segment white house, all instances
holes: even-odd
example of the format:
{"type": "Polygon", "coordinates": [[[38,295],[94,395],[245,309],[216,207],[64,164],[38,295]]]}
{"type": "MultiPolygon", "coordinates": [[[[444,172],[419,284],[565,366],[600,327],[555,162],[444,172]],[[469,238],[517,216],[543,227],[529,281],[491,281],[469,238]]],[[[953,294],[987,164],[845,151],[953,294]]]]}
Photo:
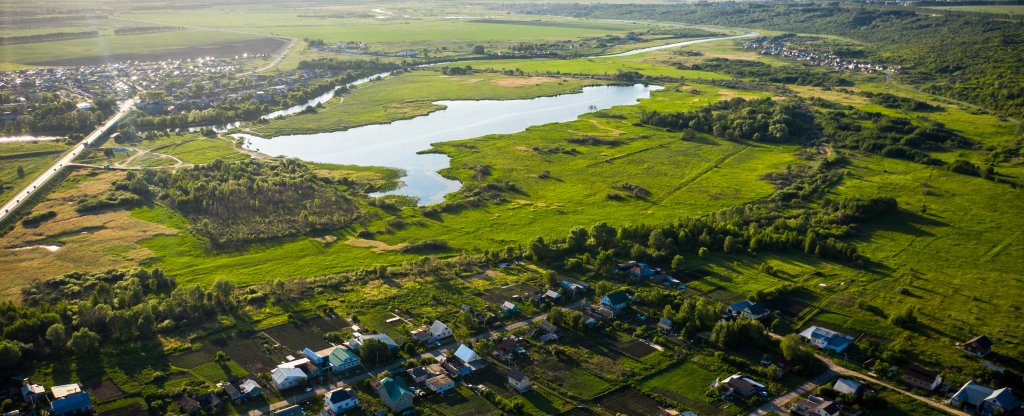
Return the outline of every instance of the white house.
{"type": "Polygon", "coordinates": [[[445,375],[438,375],[433,377],[426,380],[425,385],[431,391],[438,394],[446,392],[455,388],[454,380],[445,375]]]}
{"type": "Polygon", "coordinates": [[[511,387],[517,391],[523,393],[530,390],[531,386],[529,378],[524,374],[520,371],[516,369],[511,369],[508,374],[508,381],[511,387]]]}
{"type": "Polygon", "coordinates": [[[304,382],[307,378],[306,372],[298,368],[278,367],[271,372],[273,382],[279,390],[283,390],[297,386],[304,382]]]}
{"type": "Polygon", "coordinates": [[[355,408],[359,403],[356,395],[350,388],[342,387],[328,392],[325,396],[325,402],[324,409],[332,415],[337,415],[347,410],[355,408]]]}
{"type": "Polygon", "coordinates": [[[424,343],[434,343],[453,336],[453,330],[445,324],[436,319],[430,327],[411,332],[412,337],[424,343]]]}

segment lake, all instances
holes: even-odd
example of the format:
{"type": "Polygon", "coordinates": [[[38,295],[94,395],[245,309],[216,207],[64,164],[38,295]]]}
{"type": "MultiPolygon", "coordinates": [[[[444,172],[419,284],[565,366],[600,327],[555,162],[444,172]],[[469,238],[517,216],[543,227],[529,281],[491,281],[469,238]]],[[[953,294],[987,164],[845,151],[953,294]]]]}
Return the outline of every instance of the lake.
{"type": "Polygon", "coordinates": [[[420,117],[383,124],[365,126],[337,132],[284,136],[267,139],[245,134],[234,134],[239,138],[244,138],[246,148],[275,156],[286,156],[314,162],[368,166],[385,166],[405,170],[400,188],[384,194],[406,195],[418,198],[420,206],[442,202],[446,194],[456,191],[462,186],[459,182],[442,177],[437,171],[449,166],[449,157],[441,154],[417,154],[431,148],[432,143],[460,140],[493,134],[508,134],[520,132],[532,126],[574,120],[582,114],[615,106],[635,104],[663,87],[637,84],[630,86],[587,86],[579,93],[520,100],[442,101],[435,102],[447,108],[420,117]]]}

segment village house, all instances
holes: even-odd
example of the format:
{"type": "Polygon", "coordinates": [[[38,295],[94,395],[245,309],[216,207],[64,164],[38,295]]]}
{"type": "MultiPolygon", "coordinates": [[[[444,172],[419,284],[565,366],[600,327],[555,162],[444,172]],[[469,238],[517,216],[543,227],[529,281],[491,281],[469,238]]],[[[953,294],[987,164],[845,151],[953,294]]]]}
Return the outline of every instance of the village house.
{"type": "Polygon", "coordinates": [[[361,358],[348,348],[342,347],[334,347],[327,356],[332,372],[337,373],[343,373],[361,366],[361,358]]]}
{"type": "Polygon", "coordinates": [[[306,381],[308,377],[304,371],[298,368],[290,367],[276,367],[271,373],[272,381],[278,390],[284,390],[298,386],[306,381]]]}
{"type": "Polygon", "coordinates": [[[237,403],[243,403],[242,395],[238,388],[231,383],[226,382],[222,382],[217,384],[218,388],[222,389],[232,402],[237,403]]]}
{"type": "Polygon", "coordinates": [[[855,398],[860,397],[863,391],[863,384],[854,380],[843,378],[839,378],[833,386],[833,389],[838,393],[848,395],[855,398]]]}
{"type": "Polygon", "coordinates": [[[733,396],[741,398],[747,398],[756,395],[767,396],[767,387],[742,374],[738,373],[720,381],[716,380],[715,386],[721,389],[723,395],[728,396],[733,396]]]}
{"type": "Polygon", "coordinates": [[[968,353],[980,357],[984,357],[992,351],[993,343],[986,335],[982,335],[972,338],[963,344],[963,350],[968,353]]]}
{"type": "Polygon", "coordinates": [[[531,336],[543,343],[551,341],[558,341],[558,327],[546,320],[540,322],[540,323],[536,329],[532,331],[531,336]]]}
{"type": "Polygon", "coordinates": [[[342,387],[326,393],[324,401],[324,409],[328,416],[338,415],[348,410],[355,408],[359,403],[358,398],[354,391],[347,387],[342,387]]]}
{"type": "Polygon", "coordinates": [[[550,302],[555,303],[560,302],[562,298],[561,294],[553,290],[547,290],[543,295],[543,299],[550,302]]]}
{"type": "Polygon", "coordinates": [[[606,294],[600,301],[601,305],[606,307],[616,314],[625,309],[630,304],[630,297],[625,291],[616,291],[606,294]]]}
{"type": "Polygon", "coordinates": [[[68,384],[51,387],[51,392],[54,398],[50,406],[51,414],[54,416],[75,415],[79,414],[90,413],[93,407],[91,399],[88,393],[82,391],[81,386],[77,384],[68,384]]]}
{"type": "Polygon", "coordinates": [[[427,379],[425,383],[426,388],[434,393],[439,394],[449,391],[455,388],[455,384],[452,379],[445,375],[441,374],[427,379]]]}
{"type": "Polygon", "coordinates": [[[559,282],[559,286],[567,290],[577,293],[584,293],[590,291],[591,287],[589,284],[580,280],[572,278],[565,278],[559,282]]]}
{"type": "Polygon", "coordinates": [[[428,364],[430,365],[416,367],[406,370],[406,372],[412,381],[417,384],[426,382],[429,379],[438,375],[444,374],[444,370],[439,364],[428,364]]]}
{"type": "Polygon", "coordinates": [[[446,369],[452,376],[457,377],[467,376],[484,367],[486,363],[478,354],[467,346],[462,343],[453,355],[449,356],[442,356],[443,360],[442,367],[446,369]]]}
{"type": "Polygon", "coordinates": [[[748,319],[757,320],[769,315],[769,311],[761,304],[749,301],[750,300],[744,300],[728,307],[728,312],[735,317],[742,316],[748,319]]]}
{"type": "Polygon", "coordinates": [[[824,328],[816,326],[812,326],[800,333],[801,338],[806,342],[820,349],[833,351],[837,353],[841,353],[852,344],[853,338],[849,336],[824,328]]]}
{"type": "Polygon", "coordinates": [[[513,303],[509,301],[505,301],[500,308],[503,316],[509,316],[514,314],[518,312],[518,306],[513,303]]]}
{"type": "Polygon", "coordinates": [[[942,382],[942,377],[938,372],[926,369],[915,365],[910,365],[904,372],[903,381],[914,387],[930,391],[936,389],[942,382]]]}
{"type": "Polygon", "coordinates": [[[221,411],[223,404],[222,400],[215,393],[208,392],[195,397],[195,399],[202,407],[207,414],[215,414],[221,411]]]}
{"type": "Polygon", "coordinates": [[[951,405],[981,416],[1005,415],[1021,409],[1021,401],[1014,396],[1011,390],[1007,388],[995,389],[976,383],[972,379],[962,386],[949,400],[951,405]]]}
{"type": "Polygon", "coordinates": [[[24,384],[21,388],[21,392],[23,400],[27,403],[33,402],[37,400],[45,398],[45,394],[46,390],[44,386],[30,383],[28,379],[24,379],[24,384]]]}
{"type": "Polygon", "coordinates": [[[802,416],[838,416],[840,413],[840,406],[830,400],[812,395],[804,399],[799,400],[793,408],[793,413],[802,416]]]}
{"type": "Polygon", "coordinates": [[[380,380],[373,380],[370,385],[377,393],[381,400],[393,413],[400,414],[412,408],[413,404],[414,395],[400,378],[386,377],[380,380]]]}
{"type": "Polygon", "coordinates": [[[364,334],[360,332],[353,332],[353,336],[347,342],[348,347],[354,351],[358,351],[359,347],[368,340],[372,339],[380,341],[389,346],[393,350],[398,348],[398,344],[389,336],[386,334],[364,334]]]}
{"type": "Polygon", "coordinates": [[[202,409],[200,403],[188,395],[183,395],[178,402],[178,407],[182,414],[189,415],[198,415],[202,409]]]}
{"type": "Polygon", "coordinates": [[[431,326],[427,328],[422,328],[411,332],[411,336],[415,339],[425,344],[436,344],[445,339],[452,337],[453,335],[452,329],[445,324],[438,320],[435,320],[431,326]]]}
{"type": "Polygon", "coordinates": [[[518,343],[518,338],[514,336],[507,336],[498,342],[493,350],[492,355],[499,360],[504,361],[509,361],[526,352],[518,343]]]}
{"type": "Polygon", "coordinates": [[[530,390],[531,386],[531,382],[527,376],[517,369],[514,368],[509,371],[508,376],[508,382],[511,387],[520,393],[524,393],[530,390]]]}
{"type": "Polygon", "coordinates": [[[616,271],[623,272],[634,278],[641,279],[647,279],[655,276],[661,273],[661,269],[653,268],[645,263],[630,261],[632,262],[623,263],[616,266],[616,271]]]}
{"type": "Polygon", "coordinates": [[[662,332],[666,332],[666,333],[671,331],[673,327],[673,322],[667,318],[662,317],[659,321],[657,325],[657,326],[662,332]]]}

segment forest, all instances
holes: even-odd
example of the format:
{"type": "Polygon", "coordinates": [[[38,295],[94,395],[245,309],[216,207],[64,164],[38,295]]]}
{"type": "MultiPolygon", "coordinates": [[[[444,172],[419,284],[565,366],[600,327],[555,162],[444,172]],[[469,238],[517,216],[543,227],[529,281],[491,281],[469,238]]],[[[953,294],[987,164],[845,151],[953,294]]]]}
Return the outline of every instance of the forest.
{"type": "Polygon", "coordinates": [[[1018,22],[979,15],[950,13],[935,9],[921,9],[927,13],[890,6],[859,3],[755,3],[723,2],[711,7],[704,5],[609,5],[551,4],[540,6],[507,6],[513,10],[527,13],[578,17],[655,20],[842,36],[865,43],[865,53],[874,61],[903,67],[902,79],[923,88],[929,92],[965,101],[1006,115],[1018,117],[1024,116],[1024,72],[1019,70],[1020,62],[1024,62],[1024,27],[1018,22]]]}
{"type": "Polygon", "coordinates": [[[115,191],[128,191],[145,198],[151,198],[166,204],[181,213],[190,220],[190,227],[193,232],[208,239],[211,246],[218,248],[240,247],[253,242],[346,227],[360,217],[361,212],[356,203],[346,192],[346,186],[340,181],[318,176],[306,165],[296,160],[284,159],[265,161],[250,160],[232,163],[218,159],[211,163],[171,172],[164,170],[145,170],[140,173],[131,172],[123,179],[114,184],[115,191]]]}
{"type": "MultiPolygon", "coordinates": [[[[24,134],[61,136],[76,133],[84,135],[91,131],[107,117],[113,114],[115,106],[115,98],[96,99],[92,110],[78,110],[75,102],[53,94],[43,93],[29,99],[28,104],[18,117],[12,120],[0,121],[0,135],[19,135],[24,134]]],[[[12,101],[12,96],[0,92],[0,104],[5,104],[12,101]]]]}

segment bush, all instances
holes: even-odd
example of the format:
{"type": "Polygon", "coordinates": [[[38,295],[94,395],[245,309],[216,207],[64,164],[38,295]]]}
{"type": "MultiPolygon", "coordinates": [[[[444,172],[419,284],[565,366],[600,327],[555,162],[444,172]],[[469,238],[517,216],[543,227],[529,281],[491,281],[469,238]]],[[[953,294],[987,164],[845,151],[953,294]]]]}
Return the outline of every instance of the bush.
{"type": "Polygon", "coordinates": [[[56,217],[56,212],[51,210],[46,212],[36,213],[30,215],[26,217],[22,220],[22,225],[26,227],[31,227],[38,226],[41,222],[47,221],[56,217]]]}

